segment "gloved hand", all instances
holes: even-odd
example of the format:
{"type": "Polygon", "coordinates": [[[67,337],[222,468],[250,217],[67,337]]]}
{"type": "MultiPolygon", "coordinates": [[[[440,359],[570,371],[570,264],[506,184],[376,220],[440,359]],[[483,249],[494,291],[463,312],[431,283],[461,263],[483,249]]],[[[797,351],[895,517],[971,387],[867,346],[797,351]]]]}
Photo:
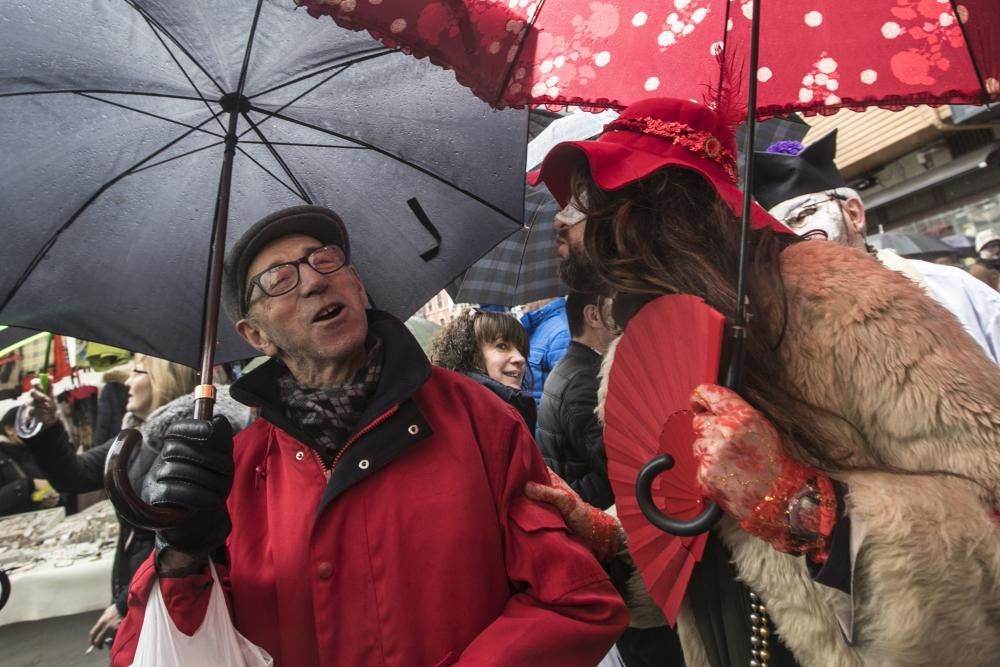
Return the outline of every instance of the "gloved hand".
{"type": "Polygon", "coordinates": [[[818,471],[795,461],[784,452],[779,433],[766,417],[730,389],[715,384],[702,384],[691,393],[694,412],[693,426],[696,438],[693,447],[698,466],[698,480],[706,495],[721,506],[726,513],[737,519],[746,531],[769,542],[779,551],[797,554],[807,553],[816,560],[824,560],[829,536],[836,520],[836,497],[830,479],[818,471]]]}
{"type": "Polygon", "coordinates": [[[526,484],[525,495],[533,500],[553,505],[561,514],[572,534],[582,540],[600,562],[606,562],[619,551],[624,540],[623,530],[616,518],[587,503],[560,477],[549,469],[550,486],[530,481],[526,484]]]}
{"type": "Polygon", "coordinates": [[[223,545],[231,529],[226,503],[234,478],[232,426],[225,417],[217,416],[210,422],[190,419],[180,421],[168,429],[159,458],[146,476],[142,490],[142,498],[151,505],[181,508],[192,513],[192,519],[184,525],[160,530],[157,535],[158,547],[168,547],[177,551],[198,556],[208,555],[223,545]]]}

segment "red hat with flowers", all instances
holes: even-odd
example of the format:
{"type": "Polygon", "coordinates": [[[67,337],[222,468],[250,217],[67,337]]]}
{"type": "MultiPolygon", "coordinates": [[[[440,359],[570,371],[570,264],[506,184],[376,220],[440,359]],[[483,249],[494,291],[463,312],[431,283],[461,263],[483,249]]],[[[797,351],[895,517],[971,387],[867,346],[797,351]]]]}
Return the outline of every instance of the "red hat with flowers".
{"type": "MultiPolygon", "coordinates": [[[[540,169],[528,179],[533,183],[544,182],[559,204],[565,207],[571,198],[570,183],[575,170],[585,160],[595,183],[606,192],[622,188],[668,166],[689,169],[701,175],[715,188],[721,198],[738,217],[741,213],[743,195],[739,188],[735,139],[728,120],[708,107],[691,101],[669,98],[651,98],[634,103],[622,112],[619,118],[605,125],[604,131],[596,140],[563,142],[555,146],[546,156],[540,169]]],[[[755,203],[751,223],[754,228],[770,227],[784,233],[793,233],[755,203]]]]}

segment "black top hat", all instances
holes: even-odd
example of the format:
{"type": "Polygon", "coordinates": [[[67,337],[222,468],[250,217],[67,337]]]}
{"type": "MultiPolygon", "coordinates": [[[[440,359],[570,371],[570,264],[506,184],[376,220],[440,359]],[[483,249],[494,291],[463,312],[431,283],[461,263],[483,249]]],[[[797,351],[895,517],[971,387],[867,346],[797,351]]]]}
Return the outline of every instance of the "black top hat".
{"type": "Polygon", "coordinates": [[[774,146],[766,152],[755,152],[753,194],[762,207],[769,210],[781,202],[806,194],[846,187],[846,183],[835,164],[837,130],[835,129],[796,154],[773,152],[774,146]]]}

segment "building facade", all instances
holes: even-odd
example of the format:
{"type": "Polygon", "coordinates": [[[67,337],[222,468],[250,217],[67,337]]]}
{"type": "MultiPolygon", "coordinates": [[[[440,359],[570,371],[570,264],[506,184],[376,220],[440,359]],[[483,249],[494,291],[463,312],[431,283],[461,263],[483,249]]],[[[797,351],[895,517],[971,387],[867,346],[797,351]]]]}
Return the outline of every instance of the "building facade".
{"type": "Polygon", "coordinates": [[[1000,108],[966,107],[929,107],[923,106],[894,111],[874,109],[859,113],[842,111],[832,116],[807,118],[810,129],[804,142],[808,144],[835,128],[838,132],[837,164],[851,187],[858,191],[865,202],[869,234],[892,231],[915,231],[934,237],[970,237],[985,229],[1000,231],[1000,108]]]}

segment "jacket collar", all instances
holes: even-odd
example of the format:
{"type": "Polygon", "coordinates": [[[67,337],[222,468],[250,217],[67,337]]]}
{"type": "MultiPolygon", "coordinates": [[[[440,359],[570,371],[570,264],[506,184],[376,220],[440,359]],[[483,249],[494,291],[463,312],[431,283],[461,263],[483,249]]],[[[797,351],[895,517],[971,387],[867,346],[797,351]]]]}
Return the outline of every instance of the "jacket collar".
{"type": "MultiPolygon", "coordinates": [[[[364,429],[368,424],[394,406],[400,404],[411,396],[431,377],[431,365],[419,344],[403,323],[391,315],[382,311],[371,309],[367,311],[369,331],[382,339],[384,350],[383,371],[374,395],[352,434],[364,429]]],[[[271,359],[236,381],[230,388],[230,395],[243,404],[259,409],[263,418],[314,448],[316,444],[285,415],[278,382],[279,360],[271,359]]]]}

